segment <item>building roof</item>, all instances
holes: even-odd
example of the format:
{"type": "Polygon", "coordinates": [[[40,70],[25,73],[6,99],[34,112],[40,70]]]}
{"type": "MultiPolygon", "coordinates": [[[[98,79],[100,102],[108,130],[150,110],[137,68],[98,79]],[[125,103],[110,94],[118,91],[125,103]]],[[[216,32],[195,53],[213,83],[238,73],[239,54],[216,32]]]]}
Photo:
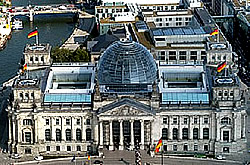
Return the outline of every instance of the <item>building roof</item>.
{"type": "Polygon", "coordinates": [[[94,26],[95,22],[95,18],[93,17],[91,18],[80,18],[79,21],[79,27],[78,28],[89,33],[91,33],[92,30],[94,26]]]}
{"type": "Polygon", "coordinates": [[[100,84],[152,84],[156,80],[157,76],[157,67],[153,57],[150,53],[145,47],[138,43],[129,41],[124,42],[116,42],[109,46],[101,57],[98,64],[98,79],[100,84]]]}
{"type": "Polygon", "coordinates": [[[170,27],[168,28],[158,28],[152,29],[152,32],[154,36],[162,36],[179,35],[197,35],[206,34],[206,31],[202,28],[204,27],[196,27],[198,28],[190,27],[170,27]]]}
{"type": "Polygon", "coordinates": [[[111,34],[111,35],[107,33],[102,35],[101,35],[94,39],[94,41],[98,41],[97,42],[92,48],[91,52],[100,52],[104,49],[105,49],[111,44],[116,41],[119,41],[119,38],[116,36],[111,34]]]}

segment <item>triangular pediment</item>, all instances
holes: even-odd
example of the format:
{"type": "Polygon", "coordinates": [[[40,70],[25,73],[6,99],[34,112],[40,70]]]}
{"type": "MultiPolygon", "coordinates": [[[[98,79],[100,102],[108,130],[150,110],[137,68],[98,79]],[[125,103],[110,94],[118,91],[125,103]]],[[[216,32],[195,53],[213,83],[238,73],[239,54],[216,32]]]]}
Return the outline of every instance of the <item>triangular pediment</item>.
{"type": "Polygon", "coordinates": [[[109,116],[145,116],[150,116],[155,115],[155,110],[151,108],[151,107],[147,105],[136,101],[131,99],[125,98],[107,105],[106,105],[98,110],[98,114],[102,116],[108,115],[109,116]]]}

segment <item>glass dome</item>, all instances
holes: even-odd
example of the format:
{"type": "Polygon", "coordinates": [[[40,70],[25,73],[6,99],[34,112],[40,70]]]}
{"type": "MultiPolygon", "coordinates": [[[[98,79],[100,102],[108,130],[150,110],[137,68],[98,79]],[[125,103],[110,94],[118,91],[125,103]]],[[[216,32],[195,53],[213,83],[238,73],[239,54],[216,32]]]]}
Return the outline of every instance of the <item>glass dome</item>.
{"type": "Polygon", "coordinates": [[[156,80],[157,76],[157,67],[153,57],[149,51],[145,47],[138,43],[129,41],[123,42],[118,41],[109,46],[101,57],[99,61],[98,68],[98,76],[99,84],[152,84],[156,80]]]}

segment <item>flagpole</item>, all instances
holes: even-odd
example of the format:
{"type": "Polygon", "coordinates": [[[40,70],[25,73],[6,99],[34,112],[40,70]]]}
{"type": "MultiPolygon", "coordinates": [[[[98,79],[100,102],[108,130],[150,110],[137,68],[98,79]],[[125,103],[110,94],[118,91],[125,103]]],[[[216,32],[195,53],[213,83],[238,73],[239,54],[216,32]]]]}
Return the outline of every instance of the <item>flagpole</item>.
{"type": "Polygon", "coordinates": [[[219,42],[219,30],[218,28],[217,40],[218,44],[219,42]]]}
{"type": "Polygon", "coordinates": [[[163,139],[162,141],[162,145],[161,149],[162,147],[161,152],[162,150],[161,155],[161,164],[164,165],[163,152],[163,139]]]}
{"type": "MultiPolygon", "coordinates": [[[[37,32],[36,39],[36,45],[38,45],[38,34],[37,32]]],[[[37,31],[37,26],[36,29],[37,31]]]]}

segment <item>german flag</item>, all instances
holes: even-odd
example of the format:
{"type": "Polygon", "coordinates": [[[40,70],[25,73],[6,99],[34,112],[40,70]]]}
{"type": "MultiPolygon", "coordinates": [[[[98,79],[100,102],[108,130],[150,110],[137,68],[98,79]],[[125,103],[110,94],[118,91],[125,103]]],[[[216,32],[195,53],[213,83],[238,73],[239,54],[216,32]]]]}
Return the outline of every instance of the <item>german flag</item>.
{"type": "Polygon", "coordinates": [[[27,70],[27,63],[23,66],[23,70],[27,70]]]}
{"type": "Polygon", "coordinates": [[[38,35],[38,33],[37,29],[35,30],[34,30],[28,34],[28,38],[30,38],[34,36],[38,35]]]}
{"type": "Polygon", "coordinates": [[[90,155],[88,155],[88,160],[90,160],[90,155]]]}
{"type": "Polygon", "coordinates": [[[210,33],[210,35],[214,35],[219,34],[219,33],[218,29],[215,29],[214,31],[210,33]]]}
{"type": "Polygon", "coordinates": [[[158,153],[160,148],[162,145],[162,139],[160,139],[157,144],[156,149],[155,147],[155,152],[158,153]]]}
{"type": "Polygon", "coordinates": [[[217,67],[217,72],[221,72],[226,66],[227,62],[226,64],[226,61],[222,63],[217,67]]]}

